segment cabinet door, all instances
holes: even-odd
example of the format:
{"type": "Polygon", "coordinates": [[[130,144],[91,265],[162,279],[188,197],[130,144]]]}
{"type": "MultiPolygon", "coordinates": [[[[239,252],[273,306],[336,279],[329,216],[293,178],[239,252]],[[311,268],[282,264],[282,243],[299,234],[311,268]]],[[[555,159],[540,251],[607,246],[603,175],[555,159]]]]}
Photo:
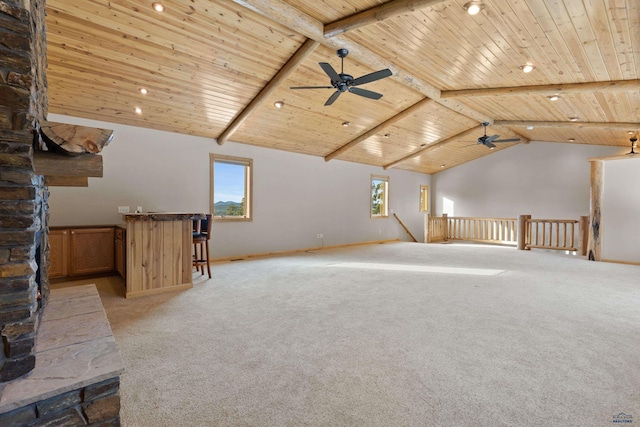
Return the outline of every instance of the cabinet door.
{"type": "Polygon", "coordinates": [[[64,277],[68,275],[69,237],[69,230],[50,230],[48,238],[50,251],[49,254],[49,258],[48,277],[51,278],[64,277]]]}
{"type": "Polygon", "coordinates": [[[90,229],[74,229],[70,231],[70,275],[80,275],[114,271],[114,228],[92,228],[90,229]]]}
{"type": "Polygon", "coordinates": [[[126,278],[125,266],[126,264],[125,259],[126,261],[126,243],[125,230],[116,227],[115,232],[115,267],[117,271],[121,277],[126,278]]]}

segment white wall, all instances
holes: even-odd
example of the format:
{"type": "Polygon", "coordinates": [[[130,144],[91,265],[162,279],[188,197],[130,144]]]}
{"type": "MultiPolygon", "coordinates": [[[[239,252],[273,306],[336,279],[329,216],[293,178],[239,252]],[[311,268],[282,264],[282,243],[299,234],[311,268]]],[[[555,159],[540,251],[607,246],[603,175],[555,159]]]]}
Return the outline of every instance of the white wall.
{"type": "Polygon", "coordinates": [[[603,196],[601,202],[601,256],[603,260],[640,263],[640,193],[637,188],[640,181],[640,157],[629,157],[624,159],[604,160],[603,187],[603,196]]]}
{"type": "Polygon", "coordinates": [[[504,217],[515,218],[522,214],[531,214],[534,218],[557,219],[577,219],[582,215],[589,215],[590,185],[590,163],[588,158],[615,155],[625,152],[625,148],[559,143],[532,142],[528,144],[519,144],[515,146],[436,174],[432,176],[432,211],[435,216],[446,212],[443,203],[444,198],[451,200],[454,206],[453,216],[492,217],[504,217]]]}
{"type": "Polygon", "coordinates": [[[253,222],[214,223],[211,244],[213,258],[309,248],[322,244],[315,236],[322,232],[325,246],[399,238],[408,241],[408,236],[393,216],[383,219],[370,219],[370,174],[388,175],[390,179],[390,209],[397,213],[418,240],[423,238],[423,215],[419,211],[420,185],[429,185],[431,176],[392,169],[385,172],[382,168],[334,160],[326,163],[322,158],[228,142],[221,147],[212,139],[184,135],[50,114],[47,120],[115,130],[114,139],[103,151],[104,177],[89,178],[89,188],[50,187],[50,226],[117,224],[123,222],[116,206],[130,206],[132,212],[140,205],[144,211],[177,212],[209,212],[209,152],[254,159],[253,222]]]}

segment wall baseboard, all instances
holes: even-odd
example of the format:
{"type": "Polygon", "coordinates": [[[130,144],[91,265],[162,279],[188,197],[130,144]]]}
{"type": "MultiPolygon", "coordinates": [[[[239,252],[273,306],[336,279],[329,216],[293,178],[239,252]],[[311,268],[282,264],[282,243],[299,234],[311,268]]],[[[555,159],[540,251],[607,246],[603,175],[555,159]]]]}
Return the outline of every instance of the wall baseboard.
{"type": "Polygon", "coordinates": [[[604,262],[615,263],[619,264],[632,265],[640,266],[640,262],[621,261],[619,260],[602,259],[599,261],[604,262]]]}
{"type": "Polygon", "coordinates": [[[252,254],[217,258],[211,258],[210,262],[214,263],[236,261],[278,256],[284,256],[304,252],[332,249],[343,248],[347,247],[367,245],[399,242],[402,240],[398,239],[393,239],[363,242],[351,243],[338,245],[314,247],[309,248],[263,253],[252,254]]]}

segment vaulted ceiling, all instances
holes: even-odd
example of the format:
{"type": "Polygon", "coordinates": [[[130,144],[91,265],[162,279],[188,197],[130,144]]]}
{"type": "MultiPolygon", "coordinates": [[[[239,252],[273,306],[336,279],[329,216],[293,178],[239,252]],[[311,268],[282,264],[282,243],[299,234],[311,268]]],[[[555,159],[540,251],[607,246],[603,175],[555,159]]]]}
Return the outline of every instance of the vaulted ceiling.
{"type": "Polygon", "coordinates": [[[128,0],[47,0],[49,112],[211,138],[212,144],[242,143],[324,157],[433,174],[522,142],[541,141],[630,147],[630,139],[640,131],[640,1],[631,0],[483,0],[481,12],[472,16],[467,13],[468,0],[163,0],[165,12],[155,12],[150,1],[128,0]],[[344,61],[344,72],[357,77],[388,67],[394,75],[358,87],[383,94],[379,101],[345,92],[330,106],[323,105],[335,89],[291,90],[291,86],[328,86],[331,80],[318,64],[325,61],[341,73],[340,47],[350,50],[344,61]],[[498,144],[494,151],[475,142],[484,133],[482,122],[488,122],[487,134],[521,139],[517,142],[498,144]],[[527,64],[535,67],[527,74],[521,69],[527,64]]]}

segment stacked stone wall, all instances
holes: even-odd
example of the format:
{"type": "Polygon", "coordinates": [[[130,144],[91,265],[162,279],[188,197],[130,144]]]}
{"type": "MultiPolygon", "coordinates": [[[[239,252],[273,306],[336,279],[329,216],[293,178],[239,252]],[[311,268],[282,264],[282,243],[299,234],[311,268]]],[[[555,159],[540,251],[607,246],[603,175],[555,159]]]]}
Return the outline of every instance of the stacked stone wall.
{"type": "Polygon", "coordinates": [[[47,208],[47,191],[42,176],[35,175],[33,169],[33,146],[38,144],[37,129],[39,121],[45,117],[47,108],[46,51],[44,0],[0,0],[0,337],[2,341],[0,349],[0,382],[10,381],[31,371],[35,364],[35,340],[40,309],[48,297],[48,279],[45,268],[37,268],[47,264],[48,243],[46,230],[47,208]]]}

